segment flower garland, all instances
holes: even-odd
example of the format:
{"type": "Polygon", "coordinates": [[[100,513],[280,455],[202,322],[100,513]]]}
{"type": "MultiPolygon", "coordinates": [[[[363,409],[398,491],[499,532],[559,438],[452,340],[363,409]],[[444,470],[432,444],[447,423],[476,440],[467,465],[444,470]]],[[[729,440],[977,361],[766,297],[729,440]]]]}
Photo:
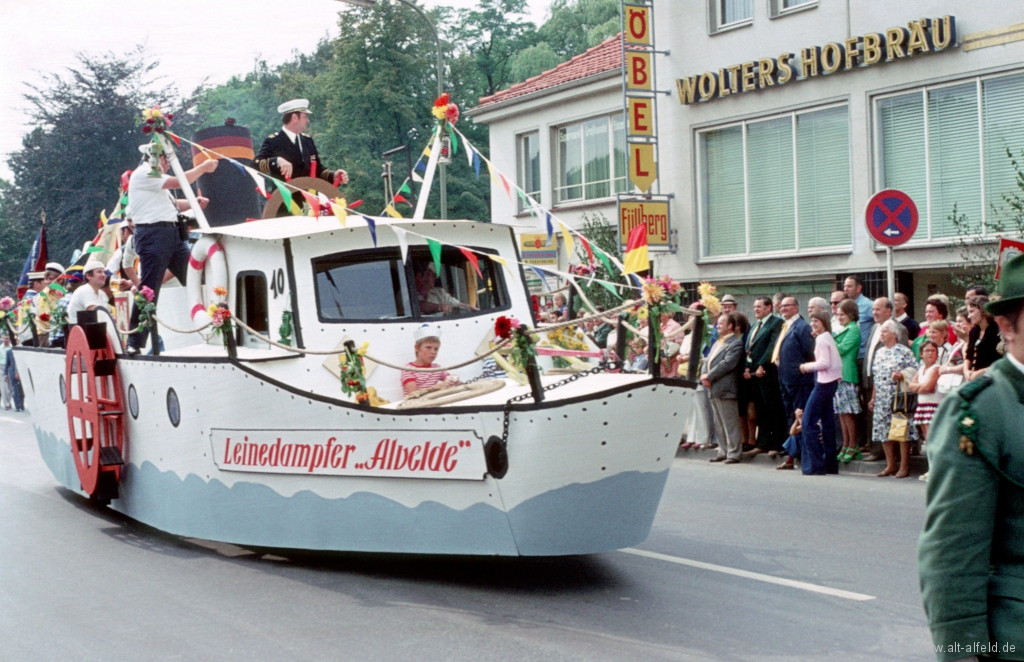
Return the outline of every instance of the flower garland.
{"type": "Polygon", "coordinates": [[[536,361],[537,354],[534,344],[534,340],[527,327],[516,319],[500,315],[495,321],[495,334],[497,338],[504,340],[513,338],[513,344],[509,356],[512,363],[516,368],[525,373],[527,369],[527,364],[531,357],[536,361]]]}
{"type": "Polygon", "coordinates": [[[702,341],[702,350],[710,341],[711,330],[715,322],[722,311],[722,306],[720,301],[716,295],[717,288],[709,282],[705,281],[698,286],[698,293],[701,297],[700,301],[704,308],[703,320],[704,322],[704,331],[702,341]]]}
{"type": "Polygon", "coordinates": [[[438,121],[438,135],[447,136],[442,138],[440,158],[447,163],[458,150],[458,143],[452,128],[459,118],[459,109],[457,105],[450,102],[450,96],[447,92],[436,98],[432,108],[432,114],[438,121]]]}
{"type": "Polygon", "coordinates": [[[366,385],[365,368],[362,360],[368,350],[369,342],[365,342],[356,350],[353,343],[346,343],[344,353],[339,355],[341,386],[344,395],[355,395],[355,401],[360,404],[370,402],[370,397],[366,385]]]}
{"type": "Polygon", "coordinates": [[[148,176],[153,177],[161,177],[162,173],[159,167],[159,157],[164,154],[164,146],[159,136],[172,126],[173,114],[161,112],[159,105],[155,105],[150,108],[142,109],[141,131],[145,134],[153,134],[151,153],[154,158],[151,161],[151,170],[148,176]]]}
{"type": "MultiPolygon", "coordinates": [[[[583,332],[574,325],[572,326],[563,327],[547,332],[546,337],[547,341],[553,345],[563,349],[585,351],[589,350],[590,348],[585,341],[583,332]]],[[[554,367],[559,368],[565,368],[571,365],[569,361],[562,357],[555,356],[553,360],[554,367]]],[[[584,362],[588,362],[586,358],[579,359],[584,362]]]]}
{"type": "Polygon", "coordinates": [[[135,305],[139,310],[139,316],[137,330],[140,333],[144,333],[154,325],[154,315],[156,306],[153,302],[155,297],[154,291],[147,286],[142,286],[136,293],[134,299],[135,305]]]}
{"type": "Polygon", "coordinates": [[[642,286],[641,295],[648,309],[650,336],[649,342],[655,347],[655,360],[660,361],[661,342],[660,333],[660,319],[663,314],[671,314],[685,310],[680,301],[682,287],[668,276],[664,275],[657,279],[651,278],[645,278],[642,286]]]}

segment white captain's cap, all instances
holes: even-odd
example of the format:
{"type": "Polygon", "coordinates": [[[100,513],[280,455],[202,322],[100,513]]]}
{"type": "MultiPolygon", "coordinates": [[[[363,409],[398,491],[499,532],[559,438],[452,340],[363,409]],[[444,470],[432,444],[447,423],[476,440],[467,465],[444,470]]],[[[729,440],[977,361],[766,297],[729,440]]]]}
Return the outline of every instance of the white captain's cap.
{"type": "Polygon", "coordinates": [[[25,275],[29,281],[36,280],[43,280],[46,276],[46,271],[37,271],[35,272],[29,272],[25,275]]]}
{"type": "Polygon", "coordinates": [[[83,270],[83,274],[87,274],[96,269],[105,270],[106,266],[98,260],[94,259],[89,259],[84,266],[83,270]]]}
{"type": "Polygon", "coordinates": [[[45,267],[46,271],[51,271],[56,273],[59,275],[64,273],[64,267],[58,263],[54,262],[48,262],[45,267]]]}
{"type": "Polygon", "coordinates": [[[279,105],[277,110],[279,114],[283,114],[296,111],[310,114],[309,103],[309,99],[294,99],[279,105]]]}
{"type": "Polygon", "coordinates": [[[416,343],[428,338],[437,338],[439,341],[442,333],[440,327],[430,324],[424,324],[414,332],[414,339],[416,343]]]}

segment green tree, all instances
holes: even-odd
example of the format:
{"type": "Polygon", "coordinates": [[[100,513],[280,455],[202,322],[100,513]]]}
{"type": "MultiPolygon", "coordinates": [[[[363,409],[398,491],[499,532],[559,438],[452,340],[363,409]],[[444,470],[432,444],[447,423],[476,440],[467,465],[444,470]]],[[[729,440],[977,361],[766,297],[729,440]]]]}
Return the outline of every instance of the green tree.
{"type": "MultiPolygon", "coordinates": [[[[23,140],[22,149],[13,153],[8,162],[14,176],[13,185],[2,190],[4,222],[25,232],[12,234],[11,266],[3,262],[0,280],[17,279],[30,243],[40,223],[40,213],[46,211],[49,258],[67,263],[73,251],[95,235],[100,210],[110,212],[117,201],[121,172],[135,167],[139,161],[137,146],[146,141],[138,126],[141,108],[157,103],[176,114],[174,129],[186,134],[195,117],[190,101],[177,99],[173,87],[156,85],[153,76],[158,63],[139,48],[124,54],[78,55],[78,64],[63,74],[47,74],[26,98],[32,105],[31,117],[34,127],[23,140]]],[[[191,161],[186,151],[182,159],[187,165],[191,161]]]]}
{"type": "Polygon", "coordinates": [[[540,39],[550,45],[551,49],[565,60],[583,52],[619,32],[621,27],[620,16],[620,2],[616,0],[554,0],[550,6],[551,16],[539,29],[540,39]]]}
{"type": "Polygon", "coordinates": [[[991,235],[999,235],[1007,238],[1024,239],[1024,149],[1016,157],[1007,146],[1008,167],[1014,168],[1017,190],[1002,196],[1002,205],[992,205],[987,222],[987,238],[981,237],[979,223],[970,220],[965,214],[960,214],[955,204],[948,218],[952,223],[956,232],[954,239],[947,246],[948,252],[958,255],[960,260],[950,264],[953,283],[962,291],[973,284],[981,284],[994,291],[998,254],[998,242],[992,243],[991,235]]]}
{"type": "MultiPolygon", "coordinates": [[[[621,261],[622,257],[616,227],[600,211],[592,214],[583,213],[579,231],[590,240],[592,248],[599,249],[609,256],[614,256],[621,261]]],[[[585,279],[579,279],[579,284],[588,298],[594,305],[609,309],[621,304],[624,300],[611,293],[610,289],[598,283],[586,284],[585,279]]],[[[595,278],[612,282],[621,282],[622,275],[612,262],[611,271],[595,253],[595,278]]],[[[575,242],[575,251],[581,264],[589,264],[589,257],[584,246],[579,242],[575,242]]],[[[623,293],[623,289],[618,287],[620,297],[623,293]]],[[[582,303],[577,304],[577,311],[582,303]]]]}
{"type": "Polygon", "coordinates": [[[529,47],[518,52],[512,61],[510,71],[513,82],[521,82],[538,75],[557,66],[563,60],[546,41],[529,47]]]}
{"type": "Polygon", "coordinates": [[[535,43],[538,37],[535,25],[523,18],[526,7],[526,0],[480,0],[476,8],[459,10],[451,30],[451,39],[462,52],[457,61],[462,60],[472,68],[467,77],[479,76],[479,82],[473,91],[479,96],[489,96],[517,81],[513,69],[521,51],[535,43]]]}

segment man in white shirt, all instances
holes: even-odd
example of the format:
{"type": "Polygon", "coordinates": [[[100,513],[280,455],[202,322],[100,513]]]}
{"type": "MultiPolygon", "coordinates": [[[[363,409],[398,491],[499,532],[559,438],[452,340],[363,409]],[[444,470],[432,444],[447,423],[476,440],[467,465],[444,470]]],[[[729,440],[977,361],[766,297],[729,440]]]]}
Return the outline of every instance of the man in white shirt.
{"type": "Polygon", "coordinates": [[[834,336],[842,330],[843,326],[838,320],[839,305],[846,297],[845,291],[838,290],[831,292],[830,299],[831,330],[834,336]]]}
{"type": "Polygon", "coordinates": [[[69,324],[78,324],[78,312],[86,311],[108,306],[109,300],[106,294],[102,289],[106,279],[105,265],[97,260],[91,259],[86,264],[83,270],[86,282],[75,290],[67,307],[68,320],[69,324]]]}
{"type": "MultiPolygon", "coordinates": [[[[190,251],[178,234],[177,213],[189,208],[188,200],[177,200],[171,197],[169,190],[181,187],[177,178],[167,175],[169,164],[165,155],[156,156],[151,152],[152,144],[140,146],[147,163],[136,168],[129,180],[130,207],[135,227],[134,246],[139,257],[142,274],[138,287],[149,287],[154,293],[154,303],[158,298],[164,275],[168,268],[184,285],[190,251]],[[160,174],[154,177],[151,166],[156,158],[160,174]]],[[[187,183],[192,184],[203,174],[214,171],[219,164],[218,160],[210,159],[183,173],[187,183]]],[[[129,355],[137,354],[149,335],[148,330],[129,336],[127,351],[129,355]]],[[[129,328],[138,328],[139,307],[134,307],[129,328]]],[[[199,196],[198,201],[200,207],[205,207],[209,200],[199,196]]]]}

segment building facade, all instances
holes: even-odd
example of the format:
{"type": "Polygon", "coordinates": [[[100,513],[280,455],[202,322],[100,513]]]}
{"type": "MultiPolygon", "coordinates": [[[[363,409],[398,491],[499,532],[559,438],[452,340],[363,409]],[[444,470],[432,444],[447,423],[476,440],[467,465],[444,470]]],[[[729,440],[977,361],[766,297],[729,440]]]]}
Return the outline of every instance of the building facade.
{"type": "MultiPolygon", "coordinates": [[[[742,298],[784,289],[802,296],[830,291],[841,274],[857,273],[866,276],[873,295],[884,292],[885,250],[869,236],[864,219],[865,205],[875,192],[888,188],[902,189],[914,199],[921,216],[915,238],[894,252],[899,288],[920,303],[933,291],[954,293],[950,267],[960,259],[948,246],[963,233],[993,241],[1011,211],[1003,196],[1020,193],[1008,150],[1019,157],[1024,150],[1024,15],[1020,4],[983,0],[967,3],[940,0],[887,3],[870,0],[654,0],[653,15],[658,48],[670,52],[657,58],[658,105],[660,192],[673,194],[671,209],[677,249],[655,256],[656,270],[684,281],[710,280],[742,298]]],[[[550,92],[481,102],[473,119],[490,123],[492,154],[501,155],[510,173],[523,171],[522,134],[532,132],[538,139],[539,179],[532,184],[563,221],[576,223],[583,211],[596,210],[615,221],[614,187],[589,186],[588,174],[616,173],[614,139],[609,167],[602,170],[586,151],[600,117],[609,117],[609,132],[622,117],[621,78],[608,78],[550,92]],[[583,166],[574,170],[570,155],[577,126],[581,132],[583,166]]],[[[495,222],[524,222],[496,191],[492,209],[495,222]]]]}

